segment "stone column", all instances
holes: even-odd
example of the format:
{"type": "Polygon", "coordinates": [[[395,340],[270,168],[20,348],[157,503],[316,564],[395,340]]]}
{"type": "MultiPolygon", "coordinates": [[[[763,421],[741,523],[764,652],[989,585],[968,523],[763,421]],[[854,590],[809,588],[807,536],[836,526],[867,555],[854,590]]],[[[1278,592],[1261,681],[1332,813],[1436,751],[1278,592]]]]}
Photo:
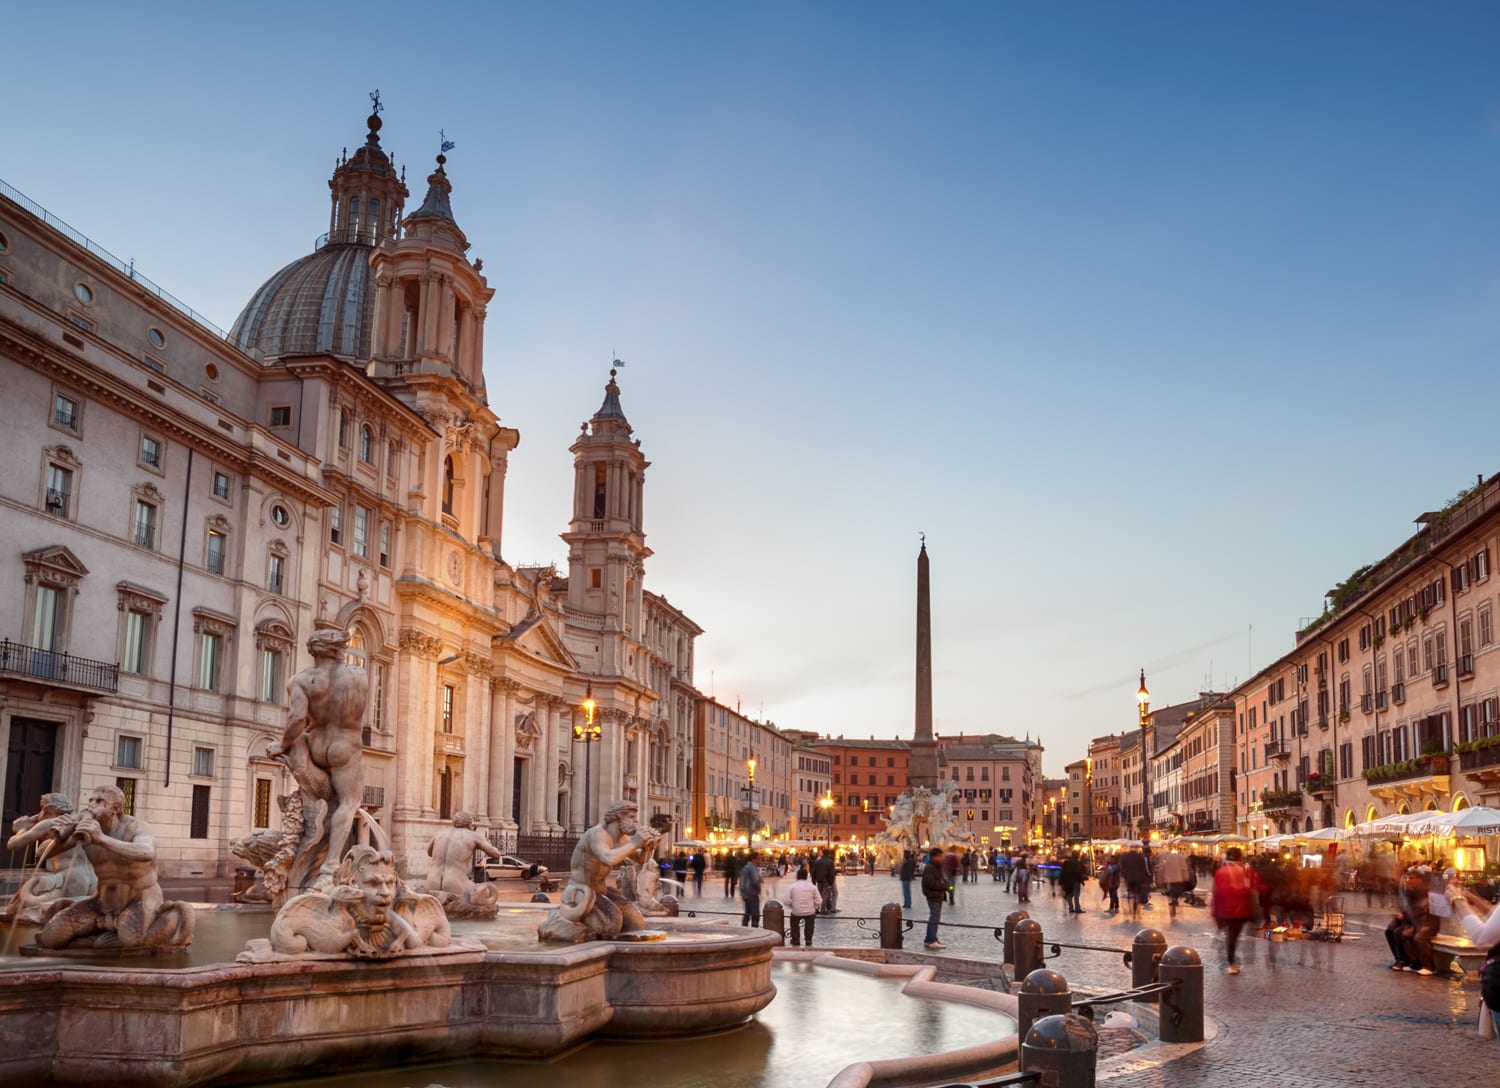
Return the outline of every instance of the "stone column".
{"type": "Polygon", "coordinates": [[[490,661],[483,655],[470,652],[465,654],[464,665],[468,676],[465,709],[464,749],[462,803],[455,803],[455,808],[462,808],[476,814],[476,823],[483,820],[489,795],[488,786],[489,717],[490,661]]]}
{"type": "Polygon", "coordinates": [[[504,676],[492,683],[492,698],[497,708],[492,716],[488,754],[489,772],[487,777],[489,818],[492,825],[512,830],[517,826],[511,817],[510,790],[515,749],[514,710],[514,698],[519,686],[516,681],[504,676]]]}

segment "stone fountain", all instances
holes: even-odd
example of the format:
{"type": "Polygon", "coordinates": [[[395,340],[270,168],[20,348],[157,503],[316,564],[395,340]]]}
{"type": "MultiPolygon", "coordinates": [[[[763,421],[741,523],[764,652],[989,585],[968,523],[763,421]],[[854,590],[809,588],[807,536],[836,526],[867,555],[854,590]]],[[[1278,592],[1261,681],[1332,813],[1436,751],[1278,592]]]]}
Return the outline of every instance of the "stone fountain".
{"type": "MultiPolygon", "coordinates": [[[[631,881],[635,900],[607,886],[612,868],[649,857],[656,837],[635,827],[633,803],[618,802],[581,838],[566,891],[532,943],[490,951],[481,921],[464,938],[453,935],[449,914],[473,916],[497,905],[453,878],[451,858],[465,858],[473,831],[459,821],[434,844],[426,891],[410,883],[383,840],[344,848],[355,829],[361,788],[359,732],[367,686],[362,671],[342,663],[343,632],[320,627],[308,644],[316,663],[293,679],[287,725],[277,750],[294,774],[299,789],[283,802],[284,831],[245,848],[263,860],[259,882],[277,912],[234,962],[185,966],[196,914],[192,905],[162,900],[149,827],[124,813],[114,786],[95,788],[82,815],[56,802],[16,831],[56,840],[55,859],[80,849],[98,878],[92,894],[65,879],[30,880],[20,908],[38,907],[42,924],[29,959],[0,973],[0,1083],[112,1084],[183,1088],[219,1079],[248,1083],[330,1071],[459,1058],[546,1058],[596,1037],[659,1038],[717,1031],[743,1023],[771,1001],[774,933],[664,917],[647,941],[641,906],[659,910],[651,891],[631,881]],[[157,951],[154,960],[100,964],[99,955],[157,951]],[[86,967],[66,957],[73,948],[94,957],[86,967]]],[[[80,872],[74,867],[38,871],[38,877],[80,872]]],[[[16,935],[0,927],[0,943],[16,935]]]]}

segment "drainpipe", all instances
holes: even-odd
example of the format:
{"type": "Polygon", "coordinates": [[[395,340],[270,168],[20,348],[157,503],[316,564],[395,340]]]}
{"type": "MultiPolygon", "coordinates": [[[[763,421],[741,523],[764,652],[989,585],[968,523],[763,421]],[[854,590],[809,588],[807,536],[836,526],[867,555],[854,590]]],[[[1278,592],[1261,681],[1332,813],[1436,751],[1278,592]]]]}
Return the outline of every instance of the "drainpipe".
{"type": "Polygon", "coordinates": [[[182,602],[189,500],[191,496],[193,456],[194,450],[189,447],[184,486],[184,497],[177,569],[176,593],[174,599],[174,612],[167,715],[166,759],[165,763],[164,786],[170,787],[174,729],[176,681],[182,602]]]}

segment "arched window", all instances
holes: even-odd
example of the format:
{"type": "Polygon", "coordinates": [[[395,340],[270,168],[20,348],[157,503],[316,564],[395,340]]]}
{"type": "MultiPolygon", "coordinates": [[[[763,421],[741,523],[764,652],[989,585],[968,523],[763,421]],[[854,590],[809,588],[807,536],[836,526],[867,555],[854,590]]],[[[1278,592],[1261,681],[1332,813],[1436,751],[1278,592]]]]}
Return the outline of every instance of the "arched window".
{"type": "Polygon", "coordinates": [[[368,225],[364,233],[367,239],[371,241],[379,241],[382,229],[379,216],[380,210],[380,202],[375,199],[369,200],[367,216],[368,225]]]}
{"type": "Polygon", "coordinates": [[[359,209],[360,203],[358,197],[353,197],[350,201],[345,224],[346,228],[344,236],[346,241],[351,241],[357,238],[359,229],[359,209]]]}
{"type": "Polygon", "coordinates": [[[455,470],[453,458],[450,456],[444,459],[444,474],[442,494],[442,512],[451,516],[454,512],[455,482],[455,470]]]}
{"type": "Polygon", "coordinates": [[[361,425],[360,432],[359,457],[362,462],[373,463],[374,453],[374,436],[369,424],[361,425]]]}

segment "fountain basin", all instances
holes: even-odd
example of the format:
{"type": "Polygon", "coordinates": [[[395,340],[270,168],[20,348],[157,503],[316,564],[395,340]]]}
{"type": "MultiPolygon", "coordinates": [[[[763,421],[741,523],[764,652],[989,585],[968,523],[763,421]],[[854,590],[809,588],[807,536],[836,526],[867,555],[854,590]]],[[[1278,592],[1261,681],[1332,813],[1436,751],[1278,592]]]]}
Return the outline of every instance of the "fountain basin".
{"type": "Polygon", "coordinates": [[[137,959],[115,966],[79,965],[37,959],[0,974],[0,1083],[131,1084],[184,1088],[214,1080],[250,1083],[318,1072],[475,1057],[545,1058],[597,1036],[627,1038],[684,1036],[734,1027],[767,1005],[775,995],[770,966],[777,935],[761,930],[717,928],[717,933],[697,929],[678,940],[638,944],[587,943],[573,946],[412,956],[383,961],[320,961],[154,968],[137,959]]]}

